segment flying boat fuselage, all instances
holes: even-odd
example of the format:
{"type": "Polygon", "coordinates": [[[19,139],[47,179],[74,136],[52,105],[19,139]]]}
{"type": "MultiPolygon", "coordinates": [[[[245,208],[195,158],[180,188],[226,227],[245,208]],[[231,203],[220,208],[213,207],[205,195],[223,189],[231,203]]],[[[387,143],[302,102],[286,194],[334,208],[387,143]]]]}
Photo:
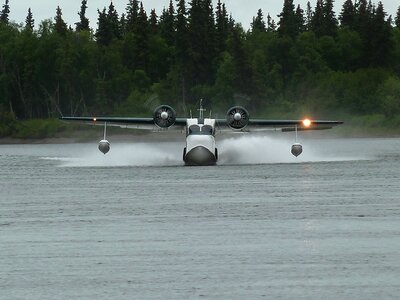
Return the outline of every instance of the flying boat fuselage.
{"type": "Polygon", "coordinates": [[[186,130],[186,146],[183,155],[183,159],[186,165],[193,166],[200,166],[215,165],[218,159],[218,154],[215,142],[215,119],[202,119],[193,118],[187,119],[186,130]]]}

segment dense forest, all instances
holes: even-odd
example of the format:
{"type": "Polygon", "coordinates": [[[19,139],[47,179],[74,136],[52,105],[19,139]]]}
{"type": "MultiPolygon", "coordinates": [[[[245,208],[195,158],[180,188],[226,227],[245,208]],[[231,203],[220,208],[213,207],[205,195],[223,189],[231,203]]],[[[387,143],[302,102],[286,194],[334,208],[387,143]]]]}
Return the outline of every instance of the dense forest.
{"type": "MultiPolygon", "coordinates": [[[[43,20],[36,26],[32,10],[28,9],[25,24],[17,24],[8,18],[13,1],[5,0],[0,17],[0,123],[35,118],[55,118],[61,115],[148,115],[156,105],[163,103],[173,105],[181,116],[196,105],[201,97],[220,118],[230,106],[236,104],[246,106],[252,115],[274,117],[291,116],[302,113],[318,117],[334,117],[341,114],[362,115],[379,115],[386,119],[396,120],[395,124],[400,124],[400,6],[396,16],[388,16],[381,1],[376,4],[366,0],[346,0],[337,16],[333,9],[334,0],[318,0],[315,7],[296,7],[292,0],[284,0],[282,12],[275,18],[258,9],[248,30],[234,20],[225,4],[218,0],[214,8],[212,0],[171,0],[159,16],[154,9],[146,12],[142,2],[129,0],[123,13],[117,12],[113,4],[98,11],[98,24],[91,24],[86,16],[87,0],[83,0],[77,10],[77,23],[65,24],[60,6],[56,8],[54,19],[43,20]]],[[[7,128],[3,126],[0,136],[7,134],[7,128]]]]}

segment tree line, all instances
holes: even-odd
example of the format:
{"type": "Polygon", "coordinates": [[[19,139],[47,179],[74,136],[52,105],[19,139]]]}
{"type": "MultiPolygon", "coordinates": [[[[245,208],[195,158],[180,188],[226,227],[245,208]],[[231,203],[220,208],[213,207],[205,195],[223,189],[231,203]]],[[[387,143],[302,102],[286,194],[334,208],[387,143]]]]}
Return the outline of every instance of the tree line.
{"type": "Polygon", "coordinates": [[[338,111],[359,115],[380,113],[388,117],[400,116],[400,6],[395,17],[388,16],[381,1],[376,4],[366,0],[346,0],[337,17],[333,9],[334,0],[318,0],[314,8],[309,1],[305,8],[294,5],[293,0],[284,0],[282,11],[275,19],[261,10],[257,11],[248,30],[235,20],[224,3],[219,0],[214,8],[212,0],[170,0],[168,6],[158,16],[154,8],[148,12],[139,0],[129,0],[123,14],[118,13],[113,4],[98,11],[97,26],[93,27],[86,16],[89,1],[83,0],[75,24],[68,24],[63,20],[62,9],[57,6],[55,18],[41,21],[36,27],[33,13],[29,7],[25,24],[17,24],[9,20],[10,6],[9,0],[5,0],[0,15],[0,116],[22,119],[57,117],[61,115],[147,115],[157,104],[164,103],[172,105],[182,114],[195,107],[201,97],[205,103],[221,116],[231,104],[245,105],[254,114],[268,116],[302,112],[326,116],[338,111]]]}

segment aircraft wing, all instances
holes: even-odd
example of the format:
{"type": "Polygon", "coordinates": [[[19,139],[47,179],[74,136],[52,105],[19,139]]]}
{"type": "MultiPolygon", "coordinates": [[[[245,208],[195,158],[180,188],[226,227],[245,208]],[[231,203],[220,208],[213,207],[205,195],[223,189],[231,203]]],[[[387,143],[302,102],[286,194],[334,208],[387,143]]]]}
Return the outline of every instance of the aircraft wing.
{"type": "MultiPolygon", "coordinates": [[[[273,120],[253,119],[249,119],[248,124],[241,129],[237,127],[237,130],[248,131],[258,131],[279,130],[283,132],[289,132],[297,130],[299,131],[314,130],[322,130],[329,129],[344,123],[341,121],[317,120],[311,120],[307,119],[301,120],[273,120]]],[[[217,119],[216,121],[218,129],[223,130],[228,129],[232,130],[227,120],[225,119],[217,119]]]]}
{"type": "MultiPolygon", "coordinates": [[[[69,121],[88,124],[95,125],[104,125],[104,123],[107,123],[107,126],[116,126],[125,128],[129,128],[147,130],[159,130],[160,128],[156,126],[153,118],[147,118],[125,117],[61,117],[58,119],[65,121],[69,121]]],[[[186,119],[182,118],[176,118],[174,125],[171,128],[173,127],[178,130],[182,130],[182,129],[186,124],[186,119]]]]}

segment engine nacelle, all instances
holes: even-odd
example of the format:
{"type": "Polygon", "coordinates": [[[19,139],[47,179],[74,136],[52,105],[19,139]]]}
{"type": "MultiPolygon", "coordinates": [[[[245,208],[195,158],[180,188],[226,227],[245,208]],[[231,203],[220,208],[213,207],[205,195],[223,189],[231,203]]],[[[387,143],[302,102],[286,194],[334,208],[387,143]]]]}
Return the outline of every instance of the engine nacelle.
{"type": "Polygon", "coordinates": [[[230,108],[227,113],[227,123],[229,127],[235,130],[240,130],[244,128],[248,125],[249,121],[249,114],[247,110],[243,107],[239,106],[235,106],[231,108],[230,108]]]}
{"type": "Polygon", "coordinates": [[[98,148],[103,154],[107,154],[109,152],[110,148],[110,143],[106,140],[101,140],[99,143],[98,148]]]}
{"type": "Polygon", "coordinates": [[[153,116],[154,124],[160,128],[168,128],[175,124],[176,118],[176,114],[175,110],[171,107],[167,105],[161,105],[155,109],[153,116]]]}

